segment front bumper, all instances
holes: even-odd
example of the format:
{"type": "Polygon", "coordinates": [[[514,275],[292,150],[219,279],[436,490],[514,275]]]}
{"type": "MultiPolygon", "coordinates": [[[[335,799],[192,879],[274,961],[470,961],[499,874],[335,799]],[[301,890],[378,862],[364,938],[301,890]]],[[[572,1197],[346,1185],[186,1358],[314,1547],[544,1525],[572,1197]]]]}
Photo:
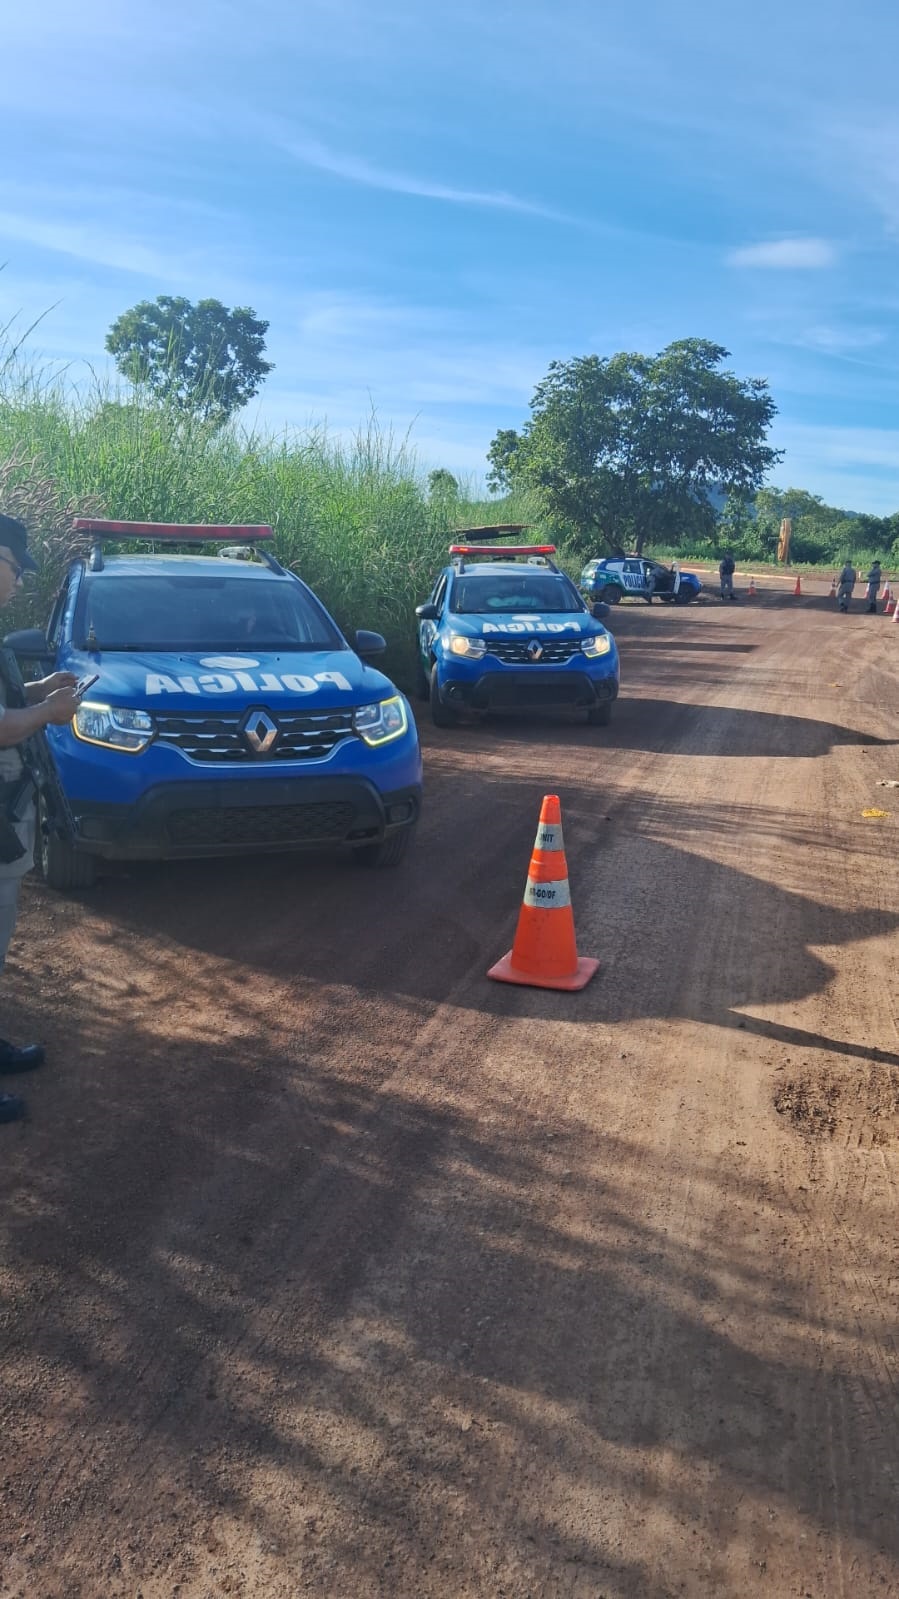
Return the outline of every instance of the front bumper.
{"type": "Polygon", "coordinates": [[[519,670],[489,671],[476,678],[465,679],[450,677],[439,679],[440,697],[449,706],[466,707],[474,710],[591,708],[618,697],[618,678],[614,671],[594,677],[584,671],[554,671],[531,668],[519,670]]]}
{"type": "Polygon", "coordinates": [[[416,823],[421,809],[421,787],[417,783],[385,794],[362,777],[305,777],[301,779],[239,780],[166,784],[149,789],[134,805],[92,801],[71,801],[77,824],[77,846],[86,853],[110,860],[170,859],[272,853],[336,846],[354,847],[379,841],[416,823]]]}

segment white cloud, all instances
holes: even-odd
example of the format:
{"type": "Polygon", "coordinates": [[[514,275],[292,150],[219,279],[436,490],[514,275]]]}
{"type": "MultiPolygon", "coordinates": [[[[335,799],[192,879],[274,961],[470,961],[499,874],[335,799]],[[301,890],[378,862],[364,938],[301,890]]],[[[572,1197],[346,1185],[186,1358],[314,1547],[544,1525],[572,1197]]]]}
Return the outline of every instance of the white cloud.
{"type": "Polygon", "coordinates": [[[787,238],[741,247],[730,252],[727,258],[728,264],[734,267],[785,270],[822,269],[832,266],[836,260],[836,251],[833,245],[824,238],[787,238]]]}
{"type": "Polygon", "coordinates": [[[299,163],[342,179],[371,188],[458,205],[491,208],[563,222],[577,222],[576,218],[570,217],[537,203],[528,201],[503,191],[488,191],[458,188],[385,168],[377,167],[355,157],[339,155],[316,140],[287,141],[283,148],[299,163]]]}
{"type": "Polygon", "coordinates": [[[873,349],[886,341],[886,334],[878,329],[853,328],[830,325],[816,325],[806,328],[800,335],[796,343],[808,348],[835,355],[851,355],[855,352],[873,349]]]}
{"type": "Polygon", "coordinates": [[[171,279],[175,268],[172,260],[157,251],[129,238],[121,231],[106,232],[102,230],[59,222],[44,222],[37,218],[0,210],[0,241],[12,240],[116,270],[157,278],[171,279]]]}
{"type": "Polygon", "coordinates": [[[876,515],[890,515],[899,510],[899,429],[830,426],[784,422],[778,419],[772,431],[771,444],[786,451],[785,459],[777,469],[776,481],[780,484],[794,483],[809,487],[829,504],[876,515]]]}

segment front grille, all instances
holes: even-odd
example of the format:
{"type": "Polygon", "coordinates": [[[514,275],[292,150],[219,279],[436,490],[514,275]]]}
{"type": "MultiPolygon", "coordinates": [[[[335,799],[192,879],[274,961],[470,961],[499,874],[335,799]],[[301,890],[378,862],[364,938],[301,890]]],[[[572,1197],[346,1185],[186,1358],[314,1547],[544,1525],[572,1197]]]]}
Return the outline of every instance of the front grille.
{"type": "Polygon", "coordinates": [[[500,639],[487,641],[487,653],[504,663],[515,664],[536,665],[559,664],[568,661],[574,654],[579,652],[579,640],[571,639],[536,637],[517,639],[500,639]],[[538,642],[543,650],[538,660],[533,662],[527,653],[528,646],[534,642],[538,642]]]}
{"type": "Polygon", "coordinates": [[[167,823],[170,840],[173,844],[206,847],[222,845],[287,844],[321,840],[343,840],[351,829],[357,812],[352,804],[340,802],[259,807],[198,807],[171,812],[167,823]]]}
{"type": "Polygon", "coordinates": [[[261,757],[248,746],[240,728],[248,713],[208,715],[163,715],[156,718],[159,739],[178,748],[192,760],[203,763],[274,762],[323,758],[330,754],[338,742],[353,734],[352,710],[317,713],[268,713],[278,726],[280,734],[272,747],[261,757]]]}

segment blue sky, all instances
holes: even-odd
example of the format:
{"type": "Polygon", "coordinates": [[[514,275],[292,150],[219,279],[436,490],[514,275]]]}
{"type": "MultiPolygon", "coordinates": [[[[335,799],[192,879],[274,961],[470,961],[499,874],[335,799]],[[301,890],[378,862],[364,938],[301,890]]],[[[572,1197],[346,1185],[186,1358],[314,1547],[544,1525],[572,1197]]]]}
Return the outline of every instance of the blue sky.
{"type": "Polygon", "coordinates": [[[0,199],[0,320],[23,326],[47,310],[30,347],[83,373],[107,367],[102,345],[111,320],[137,300],[171,292],[249,305],[270,322],[267,353],[277,366],[246,419],[273,429],[327,423],[335,432],[354,428],[370,413],[412,439],[423,467],[442,466],[480,479],[496,428],[520,425],[551,359],[629,349],[651,353],[677,337],[702,336],[728,347],[737,374],[767,378],[779,411],[771,441],[787,452],[775,479],[855,510],[899,510],[899,8],[889,4],[758,0],[754,7],[648,0],[610,6],[581,0],[430,0],[255,0],[253,7],[224,0],[36,0],[5,16],[0,199]]]}

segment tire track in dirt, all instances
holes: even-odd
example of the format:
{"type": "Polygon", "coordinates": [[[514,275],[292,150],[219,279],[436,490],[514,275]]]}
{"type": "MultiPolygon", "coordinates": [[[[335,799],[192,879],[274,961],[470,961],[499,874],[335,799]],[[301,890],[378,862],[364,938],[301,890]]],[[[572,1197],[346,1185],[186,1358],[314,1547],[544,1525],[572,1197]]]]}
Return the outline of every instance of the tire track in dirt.
{"type": "MultiPolygon", "coordinates": [[[[402,1595],[742,1596],[757,1593],[887,1591],[899,1581],[893,1505],[895,1346],[888,1337],[893,1146],[810,1145],[773,1108],[778,1078],[871,1072],[897,1052],[890,969],[897,915],[860,829],[870,755],[892,761],[890,707],[865,698],[885,659],[883,637],[863,636],[849,699],[830,690],[833,618],[763,606],[756,613],[622,617],[623,658],[637,692],[608,734],[547,723],[428,735],[430,797],[419,861],[392,880],[390,914],[374,881],[320,865],[134,874],[74,911],[42,965],[61,1000],[54,1035],[73,1039],[68,1072],[35,1084],[35,1117],[2,1176],[16,1209],[2,1290],[3,1424],[19,1455],[5,1523],[16,1542],[6,1582],[27,1595],[206,1599],[207,1593],[402,1595]],[[580,947],[604,962],[581,999],[487,986],[482,970],[510,941],[542,791],[561,791],[580,947]],[[66,957],[104,981],[61,1005],[66,957]],[[80,1096],[104,1116],[72,1145],[69,1120],[80,1096]]],[[[39,932],[54,902],[33,894],[28,921],[39,932]]],[[[28,1018],[25,966],[10,985],[28,1018]]]]}

